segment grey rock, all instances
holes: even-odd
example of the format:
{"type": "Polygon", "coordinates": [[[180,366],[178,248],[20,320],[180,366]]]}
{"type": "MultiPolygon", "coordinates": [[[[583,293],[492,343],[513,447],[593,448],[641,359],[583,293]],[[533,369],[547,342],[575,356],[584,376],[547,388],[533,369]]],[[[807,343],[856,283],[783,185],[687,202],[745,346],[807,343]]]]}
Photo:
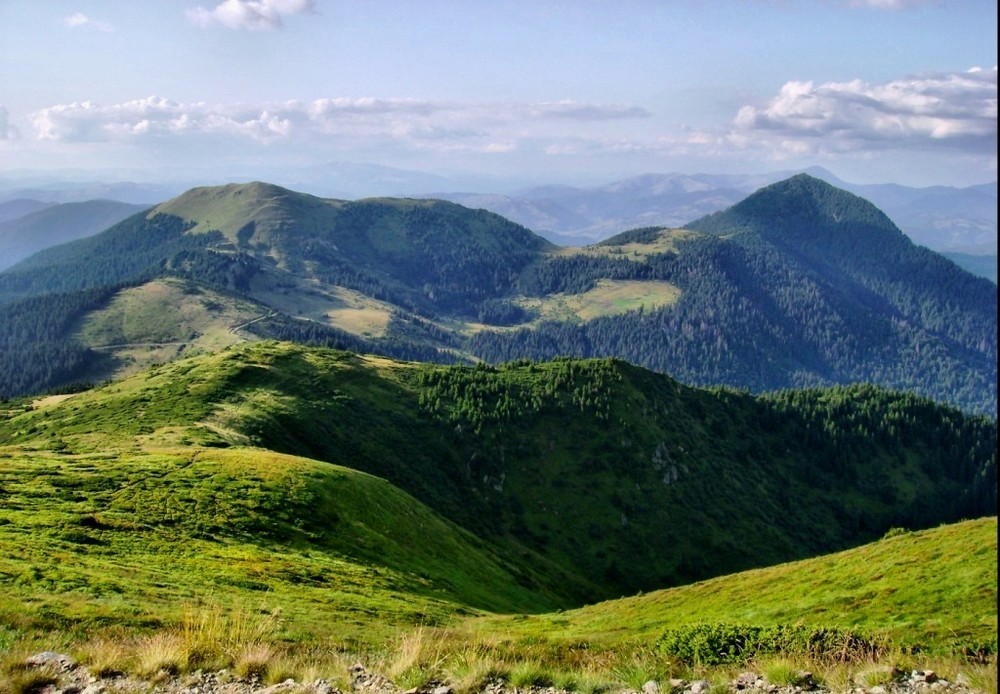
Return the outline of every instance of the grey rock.
{"type": "Polygon", "coordinates": [[[26,664],[32,667],[53,667],[65,671],[71,670],[77,666],[76,661],[70,656],[49,651],[44,651],[31,656],[26,659],[26,664]]]}
{"type": "Polygon", "coordinates": [[[350,680],[351,686],[354,691],[368,691],[379,692],[383,694],[400,692],[400,689],[393,683],[383,676],[368,672],[361,664],[356,664],[350,668],[350,680]]]}
{"type": "Polygon", "coordinates": [[[691,682],[687,690],[694,694],[703,694],[707,692],[711,689],[710,683],[706,680],[696,680],[691,682]]]}
{"type": "Polygon", "coordinates": [[[290,678],[280,683],[272,685],[263,689],[257,690],[257,694],[272,694],[297,687],[295,680],[290,678]]]}
{"type": "Polygon", "coordinates": [[[650,680],[643,684],[641,690],[643,694],[659,694],[660,690],[658,683],[652,680],[650,680]]]}

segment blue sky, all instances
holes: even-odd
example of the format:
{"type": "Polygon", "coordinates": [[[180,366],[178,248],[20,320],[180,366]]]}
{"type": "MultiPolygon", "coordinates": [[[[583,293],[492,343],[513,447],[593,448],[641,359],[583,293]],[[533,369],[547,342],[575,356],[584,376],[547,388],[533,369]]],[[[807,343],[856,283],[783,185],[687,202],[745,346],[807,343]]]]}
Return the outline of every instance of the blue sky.
{"type": "Polygon", "coordinates": [[[819,165],[854,183],[895,182],[911,185],[967,185],[996,180],[997,124],[997,11],[993,0],[364,0],[0,0],[0,177],[70,169],[141,180],[170,178],[247,180],[334,162],[368,163],[427,172],[469,172],[503,181],[597,183],[643,173],[757,173],[819,165]]]}

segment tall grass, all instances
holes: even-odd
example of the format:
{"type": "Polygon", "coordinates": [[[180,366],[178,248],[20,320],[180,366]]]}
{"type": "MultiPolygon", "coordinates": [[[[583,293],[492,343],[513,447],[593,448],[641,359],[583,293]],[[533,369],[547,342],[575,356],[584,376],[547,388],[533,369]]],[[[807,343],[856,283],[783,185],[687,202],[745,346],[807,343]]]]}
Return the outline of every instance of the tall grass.
{"type": "MultiPolygon", "coordinates": [[[[751,671],[777,686],[802,686],[807,671],[820,686],[835,692],[879,685],[889,687],[915,669],[933,669],[940,677],[987,694],[997,693],[997,656],[976,660],[961,656],[922,656],[895,649],[852,658],[781,653],[715,665],[681,663],[639,643],[608,649],[581,644],[563,644],[563,648],[538,640],[514,640],[496,635],[481,637],[468,632],[423,627],[402,631],[379,649],[350,650],[328,644],[283,641],[278,616],[257,610],[228,611],[213,607],[202,613],[192,612],[181,625],[138,636],[125,633],[78,641],[67,650],[97,676],[131,675],[154,684],[201,670],[229,669],[234,677],[268,686],[290,678],[305,684],[322,678],[343,691],[350,690],[349,670],[358,661],[375,675],[384,676],[403,690],[446,681],[458,694],[479,692],[492,682],[502,681],[511,688],[548,687],[584,694],[602,694],[623,689],[640,690],[649,680],[657,683],[661,691],[670,691],[672,679],[709,680],[715,689],[728,685],[740,672],[751,671]]],[[[48,647],[36,641],[10,643],[0,655],[0,693],[29,694],[54,682],[55,673],[25,667],[26,656],[48,647]]],[[[56,634],[53,642],[66,645],[66,635],[56,634]]]]}

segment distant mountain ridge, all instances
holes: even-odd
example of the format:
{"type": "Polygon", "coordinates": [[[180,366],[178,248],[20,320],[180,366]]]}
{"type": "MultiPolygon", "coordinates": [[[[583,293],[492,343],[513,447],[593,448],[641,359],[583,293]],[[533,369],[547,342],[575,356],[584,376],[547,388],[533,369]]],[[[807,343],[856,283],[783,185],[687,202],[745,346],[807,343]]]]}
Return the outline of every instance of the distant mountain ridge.
{"type": "MultiPolygon", "coordinates": [[[[466,174],[440,175],[367,164],[336,162],[303,168],[277,171],[263,178],[292,189],[327,198],[354,199],[375,196],[410,196],[448,200],[472,208],[488,209],[535,231],[558,245],[588,245],[629,229],[645,226],[677,226],[728,207],[759,188],[803,172],[875,202],[914,241],[939,252],[995,256],[997,252],[997,182],[965,187],[934,186],[918,188],[894,184],[852,184],[820,167],[760,174],[724,174],[648,173],[597,185],[540,185],[526,188],[506,179],[482,178],[466,174]]],[[[15,180],[0,181],[0,220],[3,206],[18,198],[31,198],[51,204],[103,198],[150,205],[176,196],[203,182],[163,184],[78,182],[50,179],[29,180],[20,186],[15,180]]]]}
{"type": "MultiPolygon", "coordinates": [[[[154,321],[156,301],[170,292],[123,290],[166,277],[188,284],[187,295],[199,298],[199,316],[228,301],[219,291],[256,305],[231,306],[226,315],[247,315],[240,339],[267,337],[303,341],[426,361],[548,359],[561,355],[619,357],[695,384],[721,384],[758,390],[866,381],[916,392],[978,412],[996,412],[996,285],[972,276],[940,256],[914,245],[871,203],[810,176],[800,175],[760,190],[733,207],[678,230],[655,227],[633,230],[586,248],[560,248],[496,214],[441,201],[406,199],[328,200],[259,182],[195,189],[87,239],[44,251],[0,274],[0,301],[7,302],[12,349],[36,328],[28,329],[51,292],[91,291],[87,301],[58,299],[65,308],[47,324],[45,335],[60,334],[82,364],[126,359],[93,336],[123,332],[87,328],[113,292],[130,291],[132,299],[155,303],[135,312],[154,321]]],[[[176,349],[206,343],[189,327],[174,306],[164,306],[159,315],[176,315],[176,349]]],[[[39,368],[37,383],[56,383],[54,367],[39,368]]],[[[144,344],[140,323],[125,331],[144,344]]],[[[33,366],[16,372],[20,383],[32,373],[33,366]]],[[[51,338],[35,342],[44,352],[51,338]]]]}
{"type": "Polygon", "coordinates": [[[131,204],[108,200],[91,200],[84,202],[49,205],[42,203],[27,206],[37,208],[13,219],[0,221],[0,270],[7,268],[38,251],[67,242],[90,236],[111,226],[148,206],[131,204]]]}
{"type": "Polygon", "coordinates": [[[17,198],[0,203],[0,223],[19,218],[45,208],[52,206],[57,203],[49,203],[26,198],[17,198]]]}
{"type": "MultiPolygon", "coordinates": [[[[594,187],[546,186],[521,190],[507,195],[436,193],[434,197],[451,200],[470,207],[480,207],[497,212],[536,231],[555,243],[563,245],[588,245],[632,228],[647,226],[682,226],[691,221],[733,205],[758,188],[792,176],[796,172],[779,172],[767,175],[647,174],[594,187]]],[[[981,255],[997,255],[997,183],[959,188],[941,186],[914,188],[893,184],[850,184],[817,166],[805,173],[866,198],[882,209],[914,241],[933,250],[981,255]]]]}

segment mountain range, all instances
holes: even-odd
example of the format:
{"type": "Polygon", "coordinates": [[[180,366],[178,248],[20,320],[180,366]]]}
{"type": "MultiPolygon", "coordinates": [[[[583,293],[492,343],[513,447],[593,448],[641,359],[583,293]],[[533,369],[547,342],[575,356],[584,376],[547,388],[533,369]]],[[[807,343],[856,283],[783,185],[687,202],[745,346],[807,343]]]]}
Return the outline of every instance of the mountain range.
{"type": "MultiPolygon", "coordinates": [[[[12,409],[0,423],[0,439],[30,457],[43,449],[86,460],[118,450],[211,458],[220,449],[263,451],[340,465],[384,479],[486,544],[510,574],[497,580],[518,584],[547,605],[577,604],[825,553],[876,539],[893,526],[918,528],[996,513],[995,421],[969,416],[911,395],[887,393],[868,386],[790,392],[761,397],[729,391],[696,389],[618,360],[522,361],[496,368],[402,362],[339,351],[266,341],[179,360],[70,397],[12,409]]],[[[246,516],[247,531],[270,533],[289,542],[338,531],[336,516],[320,509],[324,496],[306,491],[283,511],[246,516]],[[306,525],[286,517],[318,505],[306,525]]],[[[162,491],[143,484],[114,503],[150,507],[145,516],[160,515],[156,523],[202,523],[201,532],[214,535],[212,514],[186,516],[183,503],[155,499],[162,491]]],[[[504,609],[485,592],[462,597],[480,608],[504,609]]],[[[366,546],[346,541],[338,550],[363,559],[366,546]]]]}
{"type": "MultiPolygon", "coordinates": [[[[688,224],[686,229],[644,228],[583,248],[558,247],[498,215],[441,201],[408,199],[328,200],[261,183],[196,189],[128,219],[95,236],[45,250],[0,274],[0,298],[7,314],[2,389],[9,394],[48,388],[72,380],[102,378],[143,362],[136,346],[203,349],[251,335],[346,347],[398,357],[438,361],[605,356],[619,357],[695,384],[732,386],[760,390],[864,381],[913,391],[978,412],[996,412],[996,285],[970,275],[937,254],[914,244],[873,204],[807,175],[800,175],[764,188],[728,210],[688,224]],[[178,295],[198,305],[181,312],[178,295]]],[[[164,359],[161,348],[149,360],[164,359]]]]}
{"type": "MultiPolygon", "coordinates": [[[[436,193],[432,197],[454,201],[469,207],[488,209],[524,225],[560,245],[588,245],[632,228],[648,226],[681,226],[692,220],[733,205],[761,187],[792,176],[796,172],[777,172],[766,175],[648,174],[593,187],[545,186],[523,189],[506,195],[488,194],[436,193]]],[[[939,252],[997,256],[997,185],[993,183],[961,188],[939,186],[915,188],[894,184],[850,184],[817,166],[803,172],[865,198],[880,208],[915,242],[939,252]]]]}
{"type": "MultiPolygon", "coordinates": [[[[477,178],[471,175],[431,174],[377,165],[337,162],[304,168],[273,171],[266,179],[291,189],[329,198],[354,199],[373,196],[420,197],[449,200],[471,208],[485,208],[529,228],[559,245],[587,245],[632,228],[654,225],[675,227],[729,206],[762,187],[803,172],[876,203],[915,242],[942,253],[992,257],[997,255],[997,187],[996,182],[960,188],[946,186],[912,187],[895,184],[852,184],[817,166],[801,171],[780,171],[763,174],[644,174],[597,185],[530,185],[511,180],[477,178]]],[[[50,204],[85,201],[100,198],[148,206],[176,196],[201,183],[185,182],[185,172],[173,172],[175,183],[110,183],[52,177],[41,178],[27,174],[18,179],[0,180],[0,220],[4,219],[3,207],[16,200],[50,204]]],[[[219,180],[232,180],[232,176],[219,175],[219,180]]]]}

